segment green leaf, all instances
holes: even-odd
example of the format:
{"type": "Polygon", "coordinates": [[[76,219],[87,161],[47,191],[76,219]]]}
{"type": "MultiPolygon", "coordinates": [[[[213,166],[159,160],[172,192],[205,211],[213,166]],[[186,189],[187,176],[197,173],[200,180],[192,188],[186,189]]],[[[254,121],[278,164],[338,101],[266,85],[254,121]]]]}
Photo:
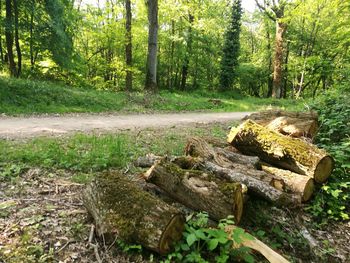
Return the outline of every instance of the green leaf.
{"type": "Polygon", "coordinates": [[[196,234],[189,234],[186,239],[186,241],[188,245],[189,246],[190,246],[197,241],[197,239],[195,235],[196,234]]]}
{"type": "Polygon", "coordinates": [[[212,251],[217,247],[219,242],[218,241],[217,239],[212,239],[207,242],[208,246],[208,248],[211,252],[212,251]]]}

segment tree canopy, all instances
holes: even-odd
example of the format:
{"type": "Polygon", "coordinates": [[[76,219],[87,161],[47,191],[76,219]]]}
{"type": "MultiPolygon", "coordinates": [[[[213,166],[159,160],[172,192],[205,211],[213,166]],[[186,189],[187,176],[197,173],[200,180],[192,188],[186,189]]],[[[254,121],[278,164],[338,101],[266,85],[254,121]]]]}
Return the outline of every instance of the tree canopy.
{"type": "Polygon", "coordinates": [[[1,0],[0,50],[2,70],[13,76],[60,80],[72,85],[83,86],[91,86],[97,89],[118,90],[142,90],[148,87],[145,83],[150,61],[146,64],[149,49],[152,53],[153,63],[151,69],[156,73],[152,81],[159,89],[178,90],[237,90],[244,94],[259,97],[287,97],[316,96],[320,91],[343,86],[349,81],[350,62],[349,55],[349,21],[350,5],[348,1],[334,0],[282,0],[278,1],[256,0],[257,7],[254,13],[244,12],[241,19],[240,5],[238,0],[189,0],[183,1],[173,0],[151,1],[137,0],[125,1],[113,0],[99,1],[93,5],[80,0],[49,0],[45,1],[1,0]],[[149,37],[149,33],[154,34],[150,26],[156,22],[158,38],[149,37]],[[156,55],[149,47],[155,47],[156,55]]]}

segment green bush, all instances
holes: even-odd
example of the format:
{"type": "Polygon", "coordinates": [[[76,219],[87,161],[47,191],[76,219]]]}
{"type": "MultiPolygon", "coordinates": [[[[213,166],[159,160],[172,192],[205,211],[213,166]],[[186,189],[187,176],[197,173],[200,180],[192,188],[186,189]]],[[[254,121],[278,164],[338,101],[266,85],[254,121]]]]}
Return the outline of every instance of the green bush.
{"type": "Polygon", "coordinates": [[[335,160],[335,168],[327,183],[320,188],[312,204],[307,209],[316,217],[324,221],[328,219],[339,220],[348,220],[350,215],[350,126],[350,94],[342,91],[335,90],[325,94],[316,100],[310,107],[319,113],[320,129],[316,139],[316,143],[327,151],[335,160]]]}

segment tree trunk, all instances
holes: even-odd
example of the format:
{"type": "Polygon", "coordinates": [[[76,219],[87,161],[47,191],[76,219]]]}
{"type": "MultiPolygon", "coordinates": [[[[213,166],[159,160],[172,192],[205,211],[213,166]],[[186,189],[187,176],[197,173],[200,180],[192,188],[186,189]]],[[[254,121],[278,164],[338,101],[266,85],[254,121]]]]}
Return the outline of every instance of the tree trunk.
{"type": "Polygon", "coordinates": [[[17,64],[16,77],[18,77],[21,75],[22,65],[22,55],[20,46],[19,41],[19,26],[18,19],[19,15],[18,10],[18,5],[17,0],[13,0],[14,13],[15,27],[15,43],[17,55],[17,64]]]}
{"type": "Polygon", "coordinates": [[[247,166],[249,168],[254,169],[260,167],[259,161],[260,161],[258,157],[248,156],[225,149],[218,147],[212,147],[210,142],[198,137],[189,138],[185,147],[185,154],[194,157],[198,157],[203,158],[210,161],[215,161],[218,165],[225,166],[231,166],[234,164],[239,164],[247,166]]]}
{"type": "Polygon", "coordinates": [[[283,77],[283,61],[284,57],[283,54],[284,34],[286,30],[287,26],[283,23],[278,20],[276,22],[276,33],[275,48],[274,67],[273,80],[273,84],[272,97],[277,98],[281,98],[281,92],[283,77]]]}
{"type": "Polygon", "coordinates": [[[296,195],[285,193],[266,183],[256,178],[249,176],[244,173],[230,169],[222,167],[212,162],[204,161],[201,167],[205,170],[213,173],[217,176],[225,180],[232,182],[238,182],[247,186],[248,188],[248,194],[252,193],[265,199],[277,205],[283,206],[288,205],[297,205],[301,203],[301,198],[296,195]]]}
{"type": "Polygon", "coordinates": [[[283,181],[286,187],[286,191],[298,194],[300,194],[303,202],[304,202],[308,201],[311,197],[313,193],[314,189],[314,182],[313,178],[306,176],[301,175],[290,171],[277,168],[265,163],[262,166],[262,170],[271,174],[276,178],[277,178],[283,181]]]}
{"type": "Polygon", "coordinates": [[[148,90],[153,91],[157,90],[157,59],[158,37],[158,0],[147,0],[148,14],[149,29],[148,40],[148,52],[147,56],[146,75],[145,89],[148,90]]]}
{"type": "Polygon", "coordinates": [[[13,25],[12,6],[12,1],[10,0],[6,0],[6,20],[5,33],[7,50],[7,54],[9,70],[11,76],[16,76],[17,73],[16,66],[14,59],[13,48],[13,25]]]}
{"type": "Polygon", "coordinates": [[[251,120],[247,120],[237,128],[232,128],[228,138],[228,142],[245,154],[256,155],[261,159],[267,162],[300,174],[313,177],[315,181],[320,183],[325,182],[330,175],[334,165],[334,161],[326,152],[307,142],[282,135],[257,124],[251,120]]]}
{"type": "Polygon", "coordinates": [[[316,112],[290,112],[278,110],[270,110],[266,111],[263,111],[251,114],[243,118],[243,120],[252,120],[258,124],[285,135],[288,135],[294,137],[303,137],[314,138],[319,128],[318,123],[318,116],[316,112]]]}
{"type": "Polygon", "coordinates": [[[124,176],[116,173],[109,173],[96,176],[95,180],[89,185],[83,193],[83,201],[85,206],[94,219],[98,235],[113,240],[117,236],[127,242],[134,242],[140,244],[149,249],[162,254],[168,253],[176,242],[181,239],[185,221],[183,215],[176,209],[146,192],[142,190],[124,176]]]}
{"type": "MultiPolygon", "coordinates": [[[[1,62],[4,63],[4,56],[2,42],[2,24],[0,27],[0,54],[1,62]]],[[[2,1],[0,1],[0,19],[2,22],[2,1]]]]}
{"type": "Polygon", "coordinates": [[[272,96],[273,83],[272,70],[273,63],[272,62],[272,54],[270,40],[270,35],[268,27],[268,23],[266,26],[267,27],[266,32],[267,43],[267,47],[269,66],[268,65],[269,74],[267,80],[267,88],[268,88],[267,92],[267,96],[268,98],[272,96]]]}
{"type": "Polygon", "coordinates": [[[126,44],[125,48],[126,64],[127,69],[126,72],[126,90],[131,92],[132,88],[132,30],[131,32],[132,24],[132,19],[131,4],[131,0],[125,0],[126,21],[125,27],[126,29],[126,44]]]}
{"type": "Polygon", "coordinates": [[[230,215],[234,215],[236,223],[239,223],[243,209],[243,201],[242,188],[240,184],[223,182],[217,180],[211,175],[201,171],[195,170],[186,170],[173,163],[162,160],[155,164],[146,172],[144,176],[147,181],[156,185],[162,189],[171,197],[181,203],[197,211],[207,211],[210,217],[216,220],[223,219],[230,215]]]}
{"type": "Polygon", "coordinates": [[[33,36],[34,18],[34,12],[35,4],[34,0],[32,2],[32,7],[30,15],[30,39],[29,46],[30,56],[31,70],[33,70],[35,65],[35,61],[34,50],[33,43],[34,41],[33,36]]]}
{"type": "Polygon", "coordinates": [[[192,52],[192,26],[194,19],[193,15],[189,13],[189,26],[188,31],[187,48],[184,63],[182,69],[181,89],[182,90],[184,91],[186,88],[187,78],[188,74],[189,62],[189,58],[192,52]]]}

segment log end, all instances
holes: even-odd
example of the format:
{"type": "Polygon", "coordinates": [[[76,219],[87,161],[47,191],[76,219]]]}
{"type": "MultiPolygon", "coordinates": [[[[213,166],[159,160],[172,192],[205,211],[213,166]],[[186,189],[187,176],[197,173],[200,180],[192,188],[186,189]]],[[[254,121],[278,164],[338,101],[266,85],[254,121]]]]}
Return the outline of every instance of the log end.
{"type": "Polygon", "coordinates": [[[311,178],[310,177],[305,185],[304,190],[302,194],[302,200],[303,202],[307,202],[311,197],[314,191],[314,180],[311,178]]]}
{"type": "Polygon", "coordinates": [[[180,214],[176,214],[172,219],[166,227],[166,228],[162,234],[162,235],[159,242],[159,254],[164,255],[170,252],[175,244],[182,238],[182,235],[184,230],[185,222],[185,217],[180,214]]]}
{"type": "Polygon", "coordinates": [[[334,161],[332,157],[328,155],[327,155],[321,159],[318,163],[315,170],[314,174],[314,178],[317,183],[324,183],[328,178],[331,174],[332,171],[334,167],[334,161]]]}

